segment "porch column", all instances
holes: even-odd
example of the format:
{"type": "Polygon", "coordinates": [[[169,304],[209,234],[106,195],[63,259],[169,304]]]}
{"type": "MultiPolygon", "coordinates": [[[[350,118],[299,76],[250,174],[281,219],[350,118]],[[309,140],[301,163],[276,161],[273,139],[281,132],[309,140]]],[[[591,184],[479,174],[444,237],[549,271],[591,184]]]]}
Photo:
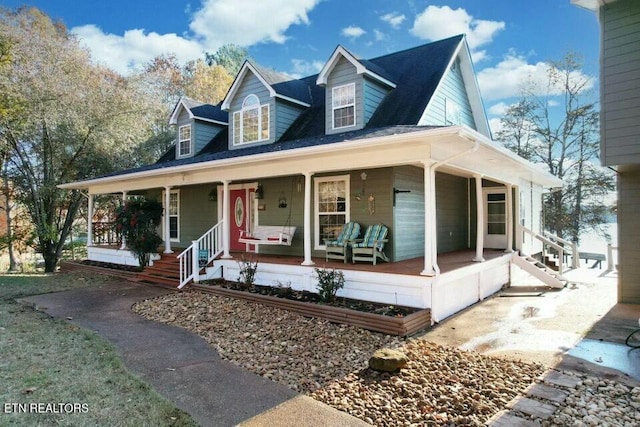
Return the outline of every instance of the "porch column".
{"type": "Polygon", "coordinates": [[[170,224],[169,217],[170,197],[170,193],[171,187],[166,185],[165,189],[164,212],[164,238],[165,236],[164,242],[165,248],[164,253],[169,254],[173,253],[171,248],[170,237],[170,224]]]}
{"type": "Polygon", "coordinates": [[[476,255],[473,260],[477,262],[483,262],[484,229],[485,218],[484,213],[484,205],[482,187],[482,175],[474,175],[476,187],[476,202],[477,206],[476,208],[477,212],[476,255]]]}
{"type": "MultiPolygon", "coordinates": [[[[121,248],[119,249],[123,250],[126,249],[126,239],[123,233],[122,237],[121,248]]],[[[126,204],[127,195],[127,191],[123,191],[122,194],[122,201],[123,205],[126,204]]]]}
{"type": "Polygon", "coordinates": [[[430,160],[422,162],[424,166],[424,221],[425,225],[424,236],[424,268],[420,275],[431,276],[436,276],[437,266],[434,260],[436,256],[433,248],[437,248],[437,238],[433,231],[436,227],[435,185],[435,171],[431,166],[432,162],[430,160]]]}
{"type": "Polygon", "coordinates": [[[93,246],[93,226],[94,204],[94,195],[89,193],[88,198],[88,208],[87,223],[88,223],[87,230],[87,246],[93,246]]]}
{"type": "Polygon", "coordinates": [[[506,210],[507,242],[507,246],[504,253],[513,253],[513,229],[514,225],[513,220],[513,200],[512,196],[513,188],[512,184],[507,184],[506,187],[507,192],[506,195],[506,210]]]}
{"type": "Polygon", "coordinates": [[[311,243],[312,239],[311,234],[311,219],[312,215],[311,202],[311,186],[312,188],[311,178],[313,174],[312,172],[305,172],[304,175],[305,179],[304,198],[304,260],[301,265],[310,266],[315,264],[312,260],[312,247],[311,243]]]}
{"type": "Polygon", "coordinates": [[[230,202],[229,181],[224,179],[223,184],[223,204],[222,208],[223,226],[223,252],[222,259],[229,259],[233,257],[230,254],[230,225],[229,210],[230,202]]]}

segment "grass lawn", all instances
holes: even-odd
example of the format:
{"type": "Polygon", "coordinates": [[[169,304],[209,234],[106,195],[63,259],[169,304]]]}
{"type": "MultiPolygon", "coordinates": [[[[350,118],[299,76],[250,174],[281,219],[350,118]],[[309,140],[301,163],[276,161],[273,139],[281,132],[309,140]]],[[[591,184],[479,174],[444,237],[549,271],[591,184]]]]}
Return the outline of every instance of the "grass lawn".
{"type": "MultiPolygon", "coordinates": [[[[53,319],[14,300],[25,296],[99,285],[111,279],[104,276],[78,272],[65,274],[20,276],[16,275],[0,275],[0,406],[0,425],[49,426],[53,425],[70,426],[188,426],[197,425],[190,416],[156,393],[146,384],[127,371],[113,346],[96,334],[60,320],[53,319]],[[15,413],[12,404],[84,404],[78,413],[47,413],[43,414],[15,413]]],[[[61,412],[59,407],[49,406],[48,411],[61,412]]]]}

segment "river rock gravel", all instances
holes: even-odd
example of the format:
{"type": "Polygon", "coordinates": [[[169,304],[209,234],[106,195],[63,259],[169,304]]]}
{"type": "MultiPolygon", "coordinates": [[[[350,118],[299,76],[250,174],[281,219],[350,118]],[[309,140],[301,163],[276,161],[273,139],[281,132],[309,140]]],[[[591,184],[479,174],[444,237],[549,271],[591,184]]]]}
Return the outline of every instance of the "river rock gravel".
{"type": "Polygon", "coordinates": [[[221,297],[196,291],[186,291],[144,301],[134,305],[133,310],[146,318],[187,328],[203,337],[226,359],[253,372],[283,384],[374,425],[384,426],[409,425],[481,425],[529,386],[545,370],[542,365],[494,358],[435,344],[422,340],[407,340],[295,314],[254,303],[221,297]],[[405,353],[409,360],[407,367],[394,374],[377,372],[367,368],[367,361],[374,351],[383,347],[395,348],[405,353]]]}

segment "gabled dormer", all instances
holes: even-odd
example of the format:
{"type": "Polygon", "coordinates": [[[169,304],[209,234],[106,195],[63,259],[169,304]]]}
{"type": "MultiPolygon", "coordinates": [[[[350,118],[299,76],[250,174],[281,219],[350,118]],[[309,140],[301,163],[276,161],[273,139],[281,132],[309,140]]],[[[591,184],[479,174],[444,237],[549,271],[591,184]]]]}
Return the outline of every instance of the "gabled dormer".
{"type": "Polygon", "coordinates": [[[359,59],[343,47],[338,46],[318,75],[316,84],[325,87],[325,134],[332,134],[364,128],[387,93],[395,88],[396,84],[387,74],[384,69],[369,61],[359,59]]]}
{"type": "Polygon", "coordinates": [[[311,105],[310,92],[307,84],[284,74],[260,67],[247,61],[243,65],[220,107],[229,113],[229,149],[236,149],[251,146],[276,142],[302,112],[311,105]]]}
{"type": "Polygon", "coordinates": [[[228,115],[217,106],[202,103],[186,97],[182,97],[178,102],[174,108],[169,120],[169,124],[176,126],[175,158],[178,159],[192,157],[198,153],[213,138],[221,131],[228,126],[228,115]]]}

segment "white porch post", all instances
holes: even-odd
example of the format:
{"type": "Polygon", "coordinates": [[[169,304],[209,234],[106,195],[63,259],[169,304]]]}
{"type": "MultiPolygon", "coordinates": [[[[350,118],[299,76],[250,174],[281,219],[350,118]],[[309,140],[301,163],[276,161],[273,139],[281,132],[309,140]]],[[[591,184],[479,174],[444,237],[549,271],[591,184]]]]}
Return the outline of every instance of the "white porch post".
{"type": "Polygon", "coordinates": [[[223,252],[222,259],[229,259],[233,257],[230,254],[230,220],[229,216],[230,208],[230,202],[229,181],[224,179],[223,184],[223,204],[222,208],[223,226],[223,252]]]}
{"type": "Polygon", "coordinates": [[[431,161],[427,160],[422,162],[424,166],[424,229],[424,268],[420,275],[431,276],[436,276],[436,267],[434,261],[434,247],[438,247],[436,237],[432,232],[435,227],[436,215],[435,196],[435,172],[431,166],[431,161]]]}
{"type": "Polygon", "coordinates": [[[302,265],[309,266],[316,264],[312,261],[311,231],[311,219],[312,215],[311,202],[311,189],[312,185],[311,178],[314,173],[306,172],[304,174],[305,179],[304,198],[304,260],[302,265]]]}
{"type": "Polygon", "coordinates": [[[513,197],[512,199],[513,188],[512,184],[507,184],[506,187],[507,192],[506,195],[506,216],[507,238],[507,246],[504,253],[513,253],[513,229],[514,225],[513,220],[513,197]]]}
{"type": "Polygon", "coordinates": [[[170,223],[169,219],[170,197],[170,193],[171,187],[166,185],[165,189],[164,212],[164,233],[165,237],[164,242],[165,248],[163,253],[168,254],[174,253],[171,248],[170,237],[170,223]]]}
{"type": "Polygon", "coordinates": [[[482,176],[478,174],[474,175],[476,187],[477,220],[477,224],[476,247],[476,255],[473,260],[477,262],[483,262],[484,229],[485,218],[484,213],[484,204],[482,188],[482,176]]]}
{"type": "MultiPolygon", "coordinates": [[[[119,249],[123,250],[126,249],[126,239],[123,233],[122,237],[121,248],[119,249]]],[[[123,205],[126,204],[127,195],[127,191],[123,191],[122,194],[122,201],[123,205]]]]}
{"type": "Polygon", "coordinates": [[[93,246],[93,226],[94,204],[94,195],[89,193],[88,198],[88,204],[87,227],[87,246],[93,246]]]}

